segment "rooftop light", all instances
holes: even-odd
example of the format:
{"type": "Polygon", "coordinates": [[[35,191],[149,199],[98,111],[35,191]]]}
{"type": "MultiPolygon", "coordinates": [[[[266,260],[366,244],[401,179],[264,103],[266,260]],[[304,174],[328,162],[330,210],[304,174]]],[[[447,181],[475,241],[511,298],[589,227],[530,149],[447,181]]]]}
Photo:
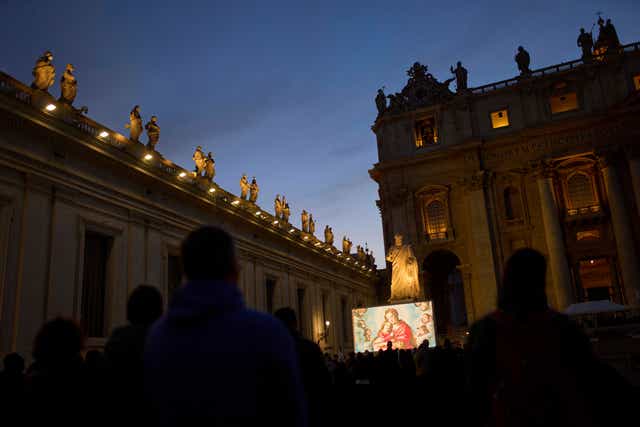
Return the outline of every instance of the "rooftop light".
{"type": "Polygon", "coordinates": [[[215,188],[211,187],[209,190],[210,193],[214,193],[216,190],[215,188]]]}
{"type": "Polygon", "coordinates": [[[304,240],[308,240],[309,238],[309,236],[304,236],[304,240]]]}
{"type": "Polygon", "coordinates": [[[280,222],[277,220],[276,220],[272,222],[274,223],[272,224],[276,225],[280,222]]]}
{"type": "Polygon", "coordinates": [[[187,173],[186,175],[186,171],[185,173],[184,171],[180,173],[179,176],[181,178],[182,178],[186,177],[187,173]]]}
{"type": "Polygon", "coordinates": [[[234,200],[232,203],[232,205],[237,205],[241,202],[238,200],[234,200]]]}
{"type": "Polygon", "coordinates": [[[261,211],[257,211],[255,214],[256,216],[260,216],[261,215],[261,211]]]}
{"type": "Polygon", "coordinates": [[[100,131],[99,137],[104,138],[108,137],[109,135],[110,134],[106,131],[102,131],[101,133],[100,131]]]}
{"type": "Polygon", "coordinates": [[[153,159],[153,156],[150,154],[146,154],[144,157],[144,159],[148,161],[149,160],[153,159]]]}
{"type": "Polygon", "coordinates": [[[56,105],[52,104],[48,104],[45,108],[47,111],[51,112],[55,110],[57,108],[56,105]]]}
{"type": "Polygon", "coordinates": [[[295,230],[296,229],[292,228],[289,230],[289,233],[293,233],[295,230]]]}

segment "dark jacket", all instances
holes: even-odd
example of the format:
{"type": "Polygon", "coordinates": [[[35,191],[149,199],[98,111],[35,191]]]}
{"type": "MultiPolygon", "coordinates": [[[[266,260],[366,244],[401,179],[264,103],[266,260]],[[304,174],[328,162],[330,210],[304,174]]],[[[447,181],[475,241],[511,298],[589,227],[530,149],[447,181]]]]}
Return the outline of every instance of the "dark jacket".
{"type": "Polygon", "coordinates": [[[146,392],[161,425],[176,425],[201,424],[233,426],[255,425],[306,426],[306,408],[294,344],[290,334],[278,320],[269,315],[246,309],[237,286],[222,282],[193,281],[176,291],[166,314],[153,325],[147,338],[144,361],[146,392]]]}

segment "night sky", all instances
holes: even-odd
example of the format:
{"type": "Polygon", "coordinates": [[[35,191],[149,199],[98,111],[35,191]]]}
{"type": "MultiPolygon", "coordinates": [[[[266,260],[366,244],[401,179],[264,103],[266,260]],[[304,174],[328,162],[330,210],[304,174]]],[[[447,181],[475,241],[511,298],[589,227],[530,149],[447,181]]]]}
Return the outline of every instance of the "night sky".
{"type": "Polygon", "coordinates": [[[375,205],[377,186],[366,173],[377,160],[376,143],[370,128],[377,114],[373,100],[377,89],[385,84],[388,91],[399,91],[406,81],[405,71],[415,60],[426,64],[438,80],[449,78],[449,66],[460,60],[469,71],[469,86],[477,86],[515,76],[517,70],[513,58],[517,45],[523,45],[531,53],[533,69],[578,58],[577,36],[579,27],[591,28],[598,10],[613,20],[623,44],[640,41],[640,1],[505,1],[483,2],[381,1],[187,1],[60,1],[0,0],[0,69],[30,85],[34,61],[46,50],[52,50],[58,75],[51,93],[59,97],[59,79],[66,63],[74,63],[79,88],[75,106],[87,105],[92,119],[124,134],[131,106],[139,103],[144,121],[157,114],[162,131],[158,150],[166,157],[188,169],[194,168],[190,157],[198,144],[215,155],[218,185],[237,194],[241,173],[256,176],[261,188],[259,204],[272,212],[275,194],[285,194],[291,205],[293,222],[299,226],[299,213],[304,207],[315,216],[317,235],[322,238],[325,224],[332,224],[338,247],[344,233],[351,237],[355,245],[367,242],[382,266],[383,250],[380,216],[375,205]]]}

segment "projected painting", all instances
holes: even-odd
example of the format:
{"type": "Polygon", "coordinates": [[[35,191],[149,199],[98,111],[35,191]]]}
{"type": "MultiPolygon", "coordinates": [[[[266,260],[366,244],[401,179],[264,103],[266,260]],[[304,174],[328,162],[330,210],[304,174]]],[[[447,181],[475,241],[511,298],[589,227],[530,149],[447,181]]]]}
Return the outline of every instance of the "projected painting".
{"type": "Polygon", "coordinates": [[[352,309],[352,315],[355,352],[376,351],[386,348],[387,342],[391,340],[394,348],[407,349],[419,346],[425,339],[429,340],[430,346],[435,346],[435,335],[432,305],[430,301],[363,308],[352,309]]]}

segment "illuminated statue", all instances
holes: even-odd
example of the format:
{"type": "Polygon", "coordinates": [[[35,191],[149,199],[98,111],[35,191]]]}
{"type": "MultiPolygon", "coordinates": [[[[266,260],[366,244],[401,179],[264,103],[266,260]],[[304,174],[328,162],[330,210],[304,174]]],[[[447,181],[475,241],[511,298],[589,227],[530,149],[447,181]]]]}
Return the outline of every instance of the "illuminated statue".
{"type": "Polygon", "coordinates": [[[210,182],[212,182],[214,177],[215,177],[215,161],[211,152],[209,152],[205,163],[205,178],[210,182]]]}
{"type": "Polygon", "coordinates": [[[532,73],[529,67],[530,63],[530,55],[522,46],[518,46],[518,51],[514,59],[516,62],[521,75],[527,75],[532,73]]]}
{"type": "Polygon", "coordinates": [[[380,89],[379,88],[375,99],[376,106],[379,114],[381,114],[385,112],[387,108],[387,104],[386,97],[384,93],[384,87],[380,89]]]}
{"type": "Polygon", "coordinates": [[[598,38],[595,44],[594,53],[601,55],[608,52],[610,53],[615,52],[620,45],[620,43],[617,32],[610,19],[606,19],[606,24],[602,17],[599,17],[597,22],[599,26],[599,31],[598,38]]]}
{"type": "Polygon", "coordinates": [[[327,225],[324,230],[325,242],[326,244],[333,245],[334,243],[334,237],[333,233],[332,228],[327,225]]]}
{"type": "Polygon", "coordinates": [[[250,187],[250,202],[255,203],[257,200],[259,192],[259,187],[255,178],[253,176],[252,181],[250,187]]]}
{"type": "Polygon", "coordinates": [[[580,28],[580,32],[579,36],[577,40],[577,44],[582,50],[582,57],[583,61],[587,62],[591,60],[592,56],[593,44],[593,39],[591,31],[587,33],[584,28],[580,28]]]}
{"type": "Polygon", "coordinates": [[[357,257],[359,261],[365,263],[366,261],[366,253],[362,246],[358,245],[357,248],[357,257]]]}
{"type": "Polygon", "coordinates": [[[312,215],[310,215],[309,218],[309,233],[313,235],[315,232],[315,222],[312,215]]]}
{"type": "Polygon", "coordinates": [[[458,61],[455,70],[451,65],[450,69],[451,73],[455,75],[456,83],[457,86],[456,91],[459,93],[463,92],[467,90],[467,81],[468,73],[466,69],[462,66],[460,61],[458,61]]]}
{"type": "Polygon", "coordinates": [[[130,129],[130,138],[132,141],[139,142],[139,138],[143,131],[142,120],[140,113],[140,107],[137,105],[133,107],[130,113],[130,123],[126,127],[130,129]]]}
{"type": "Polygon", "coordinates": [[[39,89],[45,91],[54,84],[55,76],[55,68],[52,63],[53,59],[53,55],[50,51],[46,51],[37,61],[32,73],[34,77],[34,80],[30,86],[34,89],[39,89]]]}
{"type": "Polygon", "coordinates": [[[347,255],[350,254],[352,246],[352,242],[345,236],[343,236],[343,240],[342,244],[343,248],[343,253],[347,255]]]}
{"type": "Polygon", "coordinates": [[[418,264],[413,251],[410,245],[403,245],[403,240],[402,235],[397,234],[395,237],[395,245],[390,248],[387,255],[386,260],[392,263],[392,271],[391,294],[390,301],[410,299],[414,299],[418,298],[420,294],[418,272],[418,264]]]}
{"type": "Polygon", "coordinates": [[[247,178],[246,174],[243,174],[241,179],[240,182],[241,195],[241,199],[246,200],[249,190],[250,185],[247,178]]]}
{"type": "Polygon", "coordinates": [[[192,158],[195,164],[195,169],[194,171],[197,177],[202,176],[202,175],[205,170],[207,160],[205,156],[201,146],[197,146],[192,158]]]}
{"type": "Polygon", "coordinates": [[[147,148],[154,150],[159,140],[160,134],[160,128],[157,122],[157,116],[152,116],[149,122],[145,126],[146,131],[147,129],[147,133],[148,139],[147,148]]]}
{"type": "Polygon", "coordinates": [[[290,214],[290,208],[288,202],[285,202],[282,214],[282,219],[287,223],[289,222],[290,214]]]}
{"type": "Polygon", "coordinates": [[[75,70],[72,64],[67,64],[65,71],[60,81],[61,93],[59,101],[66,104],[71,105],[75,99],[77,94],[77,81],[73,73],[75,70]]]}
{"type": "Polygon", "coordinates": [[[274,201],[274,206],[275,216],[276,218],[280,218],[282,217],[283,207],[284,207],[281,200],[280,201],[280,196],[279,193],[276,197],[274,201]]]}
{"type": "Polygon", "coordinates": [[[301,214],[301,218],[302,230],[303,232],[308,233],[309,231],[309,215],[306,210],[303,210],[301,214]]]}

